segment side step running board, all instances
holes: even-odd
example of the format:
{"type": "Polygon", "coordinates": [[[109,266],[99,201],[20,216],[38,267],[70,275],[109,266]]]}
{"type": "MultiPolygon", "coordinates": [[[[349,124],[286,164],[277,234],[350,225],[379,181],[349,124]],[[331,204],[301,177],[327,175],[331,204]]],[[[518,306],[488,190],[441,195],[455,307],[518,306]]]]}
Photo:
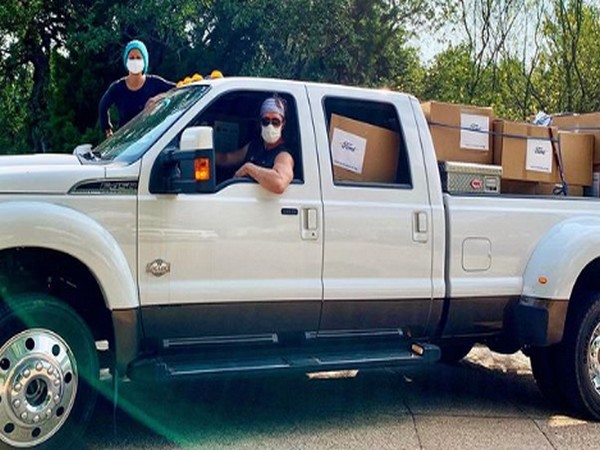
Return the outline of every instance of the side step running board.
{"type": "Polygon", "coordinates": [[[195,354],[168,355],[141,359],[133,363],[129,368],[128,375],[133,381],[159,382],[209,376],[239,374],[259,374],[279,371],[284,372],[296,371],[305,372],[372,368],[394,366],[412,366],[433,363],[440,359],[440,349],[435,345],[413,343],[409,347],[401,346],[397,344],[357,349],[348,348],[342,349],[338,348],[320,349],[315,348],[281,349],[275,354],[271,352],[230,352],[226,353],[206,352],[195,354]]]}

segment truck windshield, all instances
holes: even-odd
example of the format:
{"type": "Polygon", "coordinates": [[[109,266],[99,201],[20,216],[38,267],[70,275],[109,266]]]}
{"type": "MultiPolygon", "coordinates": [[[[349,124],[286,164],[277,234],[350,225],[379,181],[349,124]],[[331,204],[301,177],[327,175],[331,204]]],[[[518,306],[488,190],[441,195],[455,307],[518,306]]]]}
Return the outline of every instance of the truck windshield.
{"type": "Polygon", "coordinates": [[[120,161],[130,163],[135,161],[143,155],[163,134],[166,130],[208,91],[209,87],[205,85],[196,85],[172,90],[164,97],[151,106],[146,108],[133,119],[120,129],[111,137],[104,141],[93,150],[93,154],[102,161],[120,161]]]}

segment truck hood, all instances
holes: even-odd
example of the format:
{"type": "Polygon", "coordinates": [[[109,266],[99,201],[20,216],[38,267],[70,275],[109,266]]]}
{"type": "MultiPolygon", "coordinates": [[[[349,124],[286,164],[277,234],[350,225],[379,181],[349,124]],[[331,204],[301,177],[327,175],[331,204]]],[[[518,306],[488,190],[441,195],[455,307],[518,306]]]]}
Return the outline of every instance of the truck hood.
{"type": "Polygon", "coordinates": [[[77,156],[65,154],[37,154],[35,155],[18,155],[0,156],[0,193],[27,194],[57,194],[66,193],[75,185],[86,180],[96,180],[105,178],[105,166],[81,164],[77,156]]]}
{"type": "Polygon", "coordinates": [[[12,155],[0,156],[0,168],[11,166],[21,166],[64,165],[81,165],[80,161],[75,155],[69,154],[28,154],[26,155],[12,155]]]}

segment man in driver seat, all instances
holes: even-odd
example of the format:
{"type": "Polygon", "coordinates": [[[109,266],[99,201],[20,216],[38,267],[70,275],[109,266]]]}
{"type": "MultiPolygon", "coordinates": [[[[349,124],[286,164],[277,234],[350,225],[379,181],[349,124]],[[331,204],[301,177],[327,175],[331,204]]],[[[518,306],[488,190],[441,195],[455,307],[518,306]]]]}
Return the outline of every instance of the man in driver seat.
{"type": "Polygon", "coordinates": [[[235,152],[224,154],[216,154],[215,161],[217,166],[225,167],[242,166],[235,172],[235,177],[250,177],[255,180],[263,187],[273,193],[282,194],[291,182],[294,176],[294,160],[290,152],[285,146],[282,134],[285,123],[286,104],[284,100],[276,95],[263,101],[260,111],[261,133],[261,139],[254,140],[235,152]]]}

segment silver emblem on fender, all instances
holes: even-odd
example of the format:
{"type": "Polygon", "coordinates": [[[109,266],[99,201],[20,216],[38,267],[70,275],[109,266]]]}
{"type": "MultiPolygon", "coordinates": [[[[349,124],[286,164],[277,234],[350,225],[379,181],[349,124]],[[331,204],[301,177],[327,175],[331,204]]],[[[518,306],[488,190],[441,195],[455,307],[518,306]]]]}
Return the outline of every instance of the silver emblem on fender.
{"type": "Polygon", "coordinates": [[[170,272],[170,263],[167,262],[159,258],[150,263],[147,264],[146,268],[146,272],[151,274],[157,277],[160,277],[170,272]]]}

